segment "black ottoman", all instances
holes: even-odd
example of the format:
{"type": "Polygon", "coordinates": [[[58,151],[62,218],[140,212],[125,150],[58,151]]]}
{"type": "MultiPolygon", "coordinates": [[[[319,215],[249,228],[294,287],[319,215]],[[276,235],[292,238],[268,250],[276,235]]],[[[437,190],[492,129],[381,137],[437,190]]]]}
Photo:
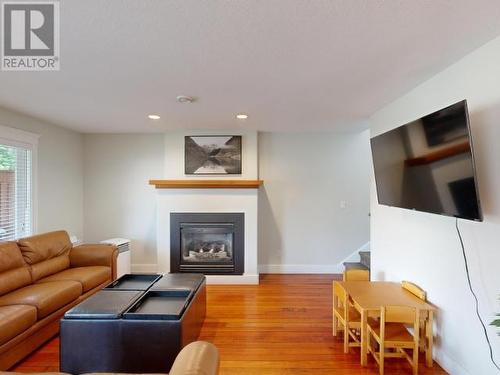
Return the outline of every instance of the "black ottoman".
{"type": "Polygon", "coordinates": [[[60,371],[76,374],[94,372],[159,373],[167,373],[179,352],[185,345],[197,340],[206,314],[206,289],[205,276],[198,274],[167,274],[162,277],[158,275],[126,275],[112,283],[104,289],[67,312],[61,321],[60,338],[60,371]]]}

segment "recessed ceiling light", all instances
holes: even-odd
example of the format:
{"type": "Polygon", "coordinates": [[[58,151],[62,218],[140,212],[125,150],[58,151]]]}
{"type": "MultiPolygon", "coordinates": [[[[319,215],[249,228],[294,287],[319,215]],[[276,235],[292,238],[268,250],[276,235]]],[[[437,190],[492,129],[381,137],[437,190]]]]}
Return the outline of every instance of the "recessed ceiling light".
{"type": "Polygon", "coordinates": [[[248,117],[248,115],[246,114],[238,114],[237,113],[236,118],[241,120],[249,118],[248,117]]]}
{"type": "Polygon", "coordinates": [[[159,120],[160,118],[160,116],[155,114],[152,114],[148,115],[148,118],[154,120],[159,120]]]}

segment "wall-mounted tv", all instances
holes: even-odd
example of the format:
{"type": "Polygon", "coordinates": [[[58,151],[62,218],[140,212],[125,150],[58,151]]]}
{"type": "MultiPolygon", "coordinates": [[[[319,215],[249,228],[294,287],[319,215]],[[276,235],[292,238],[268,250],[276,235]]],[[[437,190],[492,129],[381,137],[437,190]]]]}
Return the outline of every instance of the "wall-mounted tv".
{"type": "Polygon", "coordinates": [[[378,199],[379,204],[479,221],[483,220],[475,171],[472,142],[466,100],[464,100],[372,138],[371,142],[378,199]]]}

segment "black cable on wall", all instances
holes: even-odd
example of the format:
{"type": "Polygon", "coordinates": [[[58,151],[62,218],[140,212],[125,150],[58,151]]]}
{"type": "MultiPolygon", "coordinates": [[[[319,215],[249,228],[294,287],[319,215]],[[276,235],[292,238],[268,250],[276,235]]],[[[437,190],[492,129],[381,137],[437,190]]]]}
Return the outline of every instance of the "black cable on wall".
{"type": "Polygon", "coordinates": [[[495,361],[493,354],[492,346],[489,338],[486,326],[480,314],[479,309],[479,304],[477,296],[472,286],[469,270],[468,262],[462,236],[458,224],[458,218],[456,218],[456,228],[459,238],[462,250],[467,278],[469,288],[471,293],[474,298],[475,302],[475,308],[476,314],[482,326],[484,333],[489,349],[490,358],[494,366],[500,371],[500,367],[495,361]]]}

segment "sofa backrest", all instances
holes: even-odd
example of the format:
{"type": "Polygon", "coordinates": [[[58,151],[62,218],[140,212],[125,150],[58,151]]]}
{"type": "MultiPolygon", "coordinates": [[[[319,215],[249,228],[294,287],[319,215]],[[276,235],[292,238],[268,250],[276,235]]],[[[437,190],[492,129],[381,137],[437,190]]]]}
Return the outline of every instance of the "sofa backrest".
{"type": "Polygon", "coordinates": [[[18,245],[14,242],[2,242],[0,245],[0,296],[14,290],[25,286],[31,284],[32,281],[29,269],[24,260],[18,245]]]}
{"type": "MultiPolygon", "coordinates": [[[[208,342],[201,341],[197,341],[189,344],[180,351],[175,360],[169,373],[163,375],[219,375],[219,370],[220,358],[218,350],[214,345],[208,342]]],[[[84,375],[129,375],[125,373],[88,373],[84,375]]],[[[66,373],[60,373],[53,372],[49,373],[31,373],[31,375],[70,375],[66,373]]],[[[23,373],[17,372],[0,372],[0,375],[24,375],[23,373]]]]}
{"type": "Polygon", "coordinates": [[[203,341],[196,341],[187,345],[180,351],[175,360],[169,373],[169,375],[215,375],[219,374],[219,365],[220,361],[218,349],[211,343],[203,341]]]}
{"type": "Polygon", "coordinates": [[[27,264],[31,266],[32,277],[34,282],[42,278],[69,268],[70,264],[69,256],[69,252],[72,248],[72,244],[66,231],[56,231],[19,239],[17,242],[22,253],[22,255],[27,264]]]}

